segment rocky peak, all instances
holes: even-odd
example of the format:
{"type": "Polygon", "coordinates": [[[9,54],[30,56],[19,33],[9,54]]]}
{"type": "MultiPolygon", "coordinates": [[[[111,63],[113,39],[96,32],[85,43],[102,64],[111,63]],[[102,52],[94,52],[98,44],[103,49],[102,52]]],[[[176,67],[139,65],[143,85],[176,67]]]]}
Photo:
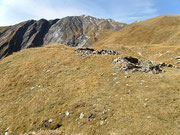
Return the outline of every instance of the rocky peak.
{"type": "Polygon", "coordinates": [[[31,20],[17,24],[13,26],[5,27],[0,27],[0,59],[22,49],[25,49],[30,47],[34,47],[43,46],[52,43],[59,43],[74,47],[78,46],[79,47],[85,46],[87,47],[91,45],[103,37],[104,32],[115,31],[120,30],[126,26],[126,24],[117,22],[110,19],[101,19],[85,15],[80,15],[82,16],[70,16],[60,19],[51,20],[41,19],[37,21],[33,20],[31,20]]]}

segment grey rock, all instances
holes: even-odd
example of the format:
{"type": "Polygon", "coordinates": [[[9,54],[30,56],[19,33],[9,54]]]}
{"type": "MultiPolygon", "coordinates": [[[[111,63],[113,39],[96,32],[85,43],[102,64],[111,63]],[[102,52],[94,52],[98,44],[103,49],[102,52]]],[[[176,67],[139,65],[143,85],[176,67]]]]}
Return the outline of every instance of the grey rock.
{"type": "Polygon", "coordinates": [[[144,60],[132,57],[119,57],[112,61],[117,65],[121,67],[118,68],[122,71],[128,71],[128,70],[132,72],[138,71],[146,73],[149,73],[158,74],[163,72],[162,68],[165,67],[175,68],[179,69],[179,67],[177,67],[168,63],[155,63],[149,60],[144,60]]]}
{"type": "Polygon", "coordinates": [[[47,122],[52,123],[53,121],[53,119],[49,119],[49,121],[47,122]]]}
{"type": "Polygon", "coordinates": [[[174,59],[180,60],[180,56],[178,56],[174,59]]]}
{"type": "Polygon", "coordinates": [[[122,54],[118,51],[108,50],[98,50],[100,51],[96,50],[95,50],[91,48],[79,48],[74,50],[77,55],[81,56],[85,56],[98,55],[119,55],[122,54]]]}
{"type": "Polygon", "coordinates": [[[124,76],[126,79],[131,77],[129,76],[124,76]]]}
{"type": "Polygon", "coordinates": [[[104,124],[104,121],[100,121],[99,124],[102,125],[104,124]]]}
{"type": "Polygon", "coordinates": [[[79,118],[82,119],[84,118],[84,113],[83,112],[81,113],[79,118]]]}
{"type": "Polygon", "coordinates": [[[102,19],[96,18],[89,16],[83,15],[81,16],[69,16],[61,19],[49,20],[50,21],[43,19],[37,21],[33,20],[31,20],[17,24],[12,26],[4,27],[0,27],[0,59],[1,59],[13,53],[14,52],[20,51],[20,50],[32,47],[38,47],[46,45],[52,43],[59,43],[74,47],[80,47],[85,46],[87,47],[99,40],[98,35],[103,32],[105,32],[109,30],[113,30],[116,31],[121,29],[125,27],[127,25],[123,23],[116,22],[110,19],[102,19]]]}

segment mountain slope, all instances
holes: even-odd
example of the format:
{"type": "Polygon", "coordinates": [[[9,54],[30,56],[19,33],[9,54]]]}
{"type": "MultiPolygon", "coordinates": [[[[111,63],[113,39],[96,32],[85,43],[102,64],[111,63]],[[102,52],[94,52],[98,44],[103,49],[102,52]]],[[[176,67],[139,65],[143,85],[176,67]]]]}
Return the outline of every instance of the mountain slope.
{"type": "Polygon", "coordinates": [[[31,20],[12,26],[0,28],[0,59],[13,53],[25,48],[41,46],[52,43],[59,43],[64,44],[70,46],[89,46],[98,40],[103,37],[104,33],[119,30],[126,26],[126,24],[116,22],[110,19],[100,19],[89,16],[81,15],[83,16],[76,16],[66,17],[61,19],[57,19],[48,21],[44,19],[38,20],[40,21],[31,20]]]}
{"type": "MultiPolygon", "coordinates": [[[[117,32],[109,31],[106,34],[102,32],[102,39],[89,48],[74,48],[59,44],[52,44],[42,47],[30,48],[14,53],[0,61],[0,134],[17,135],[82,135],[86,134],[91,135],[157,135],[180,135],[180,45],[178,41],[179,20],[179,16],[163,16],[132,24],[117,32]]],[[[12,37],[6,43],[25,43],[32,39],[32,43],[27,47],[34,47],[33,40],[39,43],[44,43],[44,40],[37,40],[43,37],[49,41],[54,40],[54,35],[45,35],[43,33],[37,33],[32,29],[36,28],[51,31],[56,27],[58,20],[51,21],[41,20],[37,22],[32,20],[27,22],[15,26],[0,28],[1,35],[3,32],[3,37],[12,37]],[[19,33],[25,33],[22,38],[17,39],[19,33]],[[10,32],[13,28],[13,33],[10,32]]],[[[4,44],[4,50],[10,46],[4,44]]],[[[17,51],[21,46],[16,46],[17,51]]],[[[67,25],[67,29],[72,28],[67,25]]],[[[26,48],[26,44],[22,46],[26,48]]],[[[77,31],[82,31],[78,28],[77,31]]]]}
{"type": "MultiPolygon", "coordinates": [[[[114,59],[124,56],[131,56],[144,59],[136,54],[136,50],[130,47],[114,48],[114,50],[120,52],[118,55],[98,55],[80,56],[76,54],[73,48],[58,44],[41,47],[27,49],[13,54],[0,61],[0,111],[0,134],[7,132],[11,135],[19,135],[32,132],[35,134],[40,130],[43,135],[47,133],[48,135],[55,134],[75,135],[79,134],[98,135],[110,134],[111,135],[151,135],[156,134],[160,135],[171,134],[176,135],[180,134],[180,70],[166,67],[162,69],[166,72],[155,74],[127,71],[123,72],[118,71],[116,66],[113,62],[114,59]]],[[[180,50],[180,46],[174,47],[170,46],[168,49],[162,48],[165,53],[168,50],[172,52],[171,59],[178,55],[178,50],[180,50]]],[[[153,59],[157,62],[161,62],[157,56],[152,55],[146,59],[153,59]]],[[[154,49],[150,48],[149,51],[158,52],[160,48],[154,49]]],[[[169,60],[163,55],[163,62],[169,60]]],[[[173,60],[168,62],[173,64],[173,60]]],[[[100,48],[93,48],[98,50],[100,48]]]]}
{"type": "Polygon", "coordinates": [[[166,44],[170,45],[176,44],[180,44],[180,15],[167,15],[165,16],[161,16],[157,17],[144,21],[140,22],[136,22],[117,32],[115,32],[112,34],[111,34],[105,38],[96,43],[95,46],[102,45],[114,44],[129,45],[138,45],[157,44],[166,44]]]}

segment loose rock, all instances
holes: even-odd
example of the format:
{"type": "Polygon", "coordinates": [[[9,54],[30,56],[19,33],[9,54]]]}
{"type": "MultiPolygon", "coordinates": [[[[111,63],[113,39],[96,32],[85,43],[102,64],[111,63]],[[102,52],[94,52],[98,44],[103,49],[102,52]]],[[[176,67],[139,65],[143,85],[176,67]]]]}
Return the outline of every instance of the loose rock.
{"type": "Polygon", "coordinates": [[[180,60],[180,56],[178,56],[174,59],[180,60]]]}
{"type": "Polygon", "coordinates": [[[104,121],[100,121],[100,125],[103,125],[104,123],[104,121]]]}
{"type": "Polygon", "coordinates": [[[81,113],[79,118],[81,119],[84,118],[84,113],[81,113]]]}
{"type": "Polygon", "coordinates": [[[68,111],[64,114],[67,116],[69,116],[70,113],[68,111]]]}
{"type": "Polygon", "coordinates": [[[110,50],[102,50],[98,51],[100,50],[96,50],[89,48],[79,48],[74,50],[77,55],[80,56],[85,56],[100,55],[119,55],[120,53],[121,52],[110,50]]]}
{"type": "Polygon", "coordinates": [[[53,121],[53,119],[49,119],[49,121],[47,122],[52,123],[53,121]]]}
{"type": "Polygon", "coordinates": [[[140,72],[149,73],[158,74],[163,72],[162,67],[168,67],[175,68],[179,69],[180,68],[173,65],[166,63],[155,63],[149,60],[144,60],[132,57],[119,57],[117,58],[112,62],[116,64],[116,65],[120,65],[120,68],[118,68],[122,71],[126,71],[130,70],[132,72],[138,71],[140,72]]]}

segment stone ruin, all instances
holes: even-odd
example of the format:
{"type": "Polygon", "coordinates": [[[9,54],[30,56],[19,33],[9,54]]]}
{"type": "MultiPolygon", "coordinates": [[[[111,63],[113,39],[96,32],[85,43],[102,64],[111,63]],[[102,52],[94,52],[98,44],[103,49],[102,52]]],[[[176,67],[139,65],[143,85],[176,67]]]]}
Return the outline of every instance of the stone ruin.
{"type": "MultiPolygon", "coordinates": [[[[137,71],[141,72],[146,73],[158,74],[163,72],[162,68],[164,67],[168,67],[173,68],[180,69],[180,67],[175,66],[167,63],[158,63],[148,60],[139,59],[134,57],[128,56],[130,57],[119,57],[113,60],[113,64],[114,62],[116,66],[116,71],[129,71],[133,72],[137,71]]],[[[101,55],[119,55],[122,54],[118,51],[108,50],[97,50],[90,48],[79,48],[74,50],[77,55],[80,56],[84,56],[101,55]]]]}
{"type": "Polygon", "coordinates": [[[80,56],[85,56],[100,55],[120,55],[121,53],[117,51],[109,50],[97,50],[90,48],[79,48],[74,50],[77,55],[80,56]]]}
{"type": "Polygon", "coordinates": [[[180,56],[177,56],[175,59],[178,61],[174,64],[180,64],[180,56]]]}
{"type": "Polygon", "coordinates": [[[170,64],[166,63],[156,63],[149,60],[144,60],[132,57],[119,57],[112,61],[119,67],[119,71],[128,71],[128,70],[133,72],[137,71],[141,72],[148,73],[158,74],[163,72],[162,68],[165,67],[175,68],[180,69],[180,68],[170,64]]]}

